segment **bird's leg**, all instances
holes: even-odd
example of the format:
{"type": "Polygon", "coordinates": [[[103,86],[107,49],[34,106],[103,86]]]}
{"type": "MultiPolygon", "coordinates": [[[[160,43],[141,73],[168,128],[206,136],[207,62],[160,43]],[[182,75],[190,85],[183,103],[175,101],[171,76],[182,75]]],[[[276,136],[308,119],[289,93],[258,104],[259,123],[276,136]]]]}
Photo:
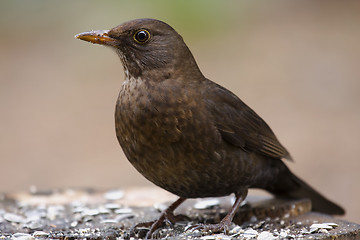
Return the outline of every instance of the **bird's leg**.
{"type": "Polygon", "coordinates": [[[161,215],[155,222],[153,222],[149,231],[146,236],[146,239],[152,238],[151,237],[155,230],[159,228],[164,221],[170,222],[172,223],[176,220],[176,216],[174,216],[174,210],[182,203],[187,199],[185,198],[180,197],[180,198],[170,205],[161,215]]]}
{"type": "Polygon", "coordinates": [[[229,226],[230,226],[235,215],[241,204],[245,199],[247,195],[248,191],[248,189],[246,188],[239,192],[235,193],[236,197],[235,203],[233,205],[229,213],[217,224],[199,224],[195,225],[190,229],[204,229],[205,231],[220,232],[224,231],[225,233],[228,232],[229,226]]]}

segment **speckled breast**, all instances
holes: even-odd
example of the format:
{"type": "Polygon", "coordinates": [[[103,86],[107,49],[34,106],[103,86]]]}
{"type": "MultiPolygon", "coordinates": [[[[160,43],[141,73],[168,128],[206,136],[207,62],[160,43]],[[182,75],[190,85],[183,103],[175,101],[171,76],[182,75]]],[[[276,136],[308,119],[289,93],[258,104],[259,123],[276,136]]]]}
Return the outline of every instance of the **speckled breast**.
{"type": "Polygon", "coordinates": [[[236,168],[238,163],[233,166],[226,165],[226,151],[219,150],[222,143],[221,137],[208,115],[203,111],[207,111],[198,96],[194,95],[194,91],[186,91],[187,87],[177,85],[173,82],[160,84],[154,84],[134,78],[125,81],[119,94],[115,114],[116,132],[118,140],[127,158],[142,175],[155,184],[179,196],[188,197],[220,196],[229,194],[235,191],[237,182],[230,175],[238,175],[236,168]],[[224,174],[229,174],[225,179],[224,174]]]}

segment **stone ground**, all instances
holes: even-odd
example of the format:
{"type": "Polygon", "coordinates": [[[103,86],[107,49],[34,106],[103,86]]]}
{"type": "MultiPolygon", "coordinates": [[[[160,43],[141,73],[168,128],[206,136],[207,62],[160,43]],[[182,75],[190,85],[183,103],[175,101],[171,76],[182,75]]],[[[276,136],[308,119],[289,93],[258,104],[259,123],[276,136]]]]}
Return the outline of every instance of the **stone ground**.
{"type": "MultiPolygon", "coordinates": [[[[22,193],[2,194],[0,201],[0,239],[24,240],[43,239],[131,239],[144,238],[149,228],[144,227],[133,228],[136,224],[156,219],[160,214],[176,197],[155,188],[143,188],[145,189],[115,190],[105,191],[68,189],[39,192],[34,188],[28,193],[22,193]]],[[[312,204],[306,199],[295,201],[285,201],[262,196],[249,196],[234,219],[234,223],[227,233],[217,233],[195,230],[189,227],[198,223],[217,223],[226,214],[234,199],[231,197],[187,200],[175,213],[186,216],[183,220],[174,224],[168,223],[154,233],[153,238],[170,239],[258,239],[262,240],[283,239],[360,239],[360,225],[309,211],[312,204]]]]}

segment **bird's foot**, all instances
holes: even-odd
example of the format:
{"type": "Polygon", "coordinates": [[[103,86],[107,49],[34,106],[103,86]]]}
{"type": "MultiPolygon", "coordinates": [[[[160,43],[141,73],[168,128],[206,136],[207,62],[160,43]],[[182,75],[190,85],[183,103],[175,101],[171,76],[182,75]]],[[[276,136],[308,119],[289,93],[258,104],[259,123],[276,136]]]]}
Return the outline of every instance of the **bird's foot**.
{"type": "Polygon", "coordinates": [[[185,201],[185,198],[179,198],[179,199],[169,206],[160,216],[156,221],[146,222],[140,223],[133,227],[131,231],[133,233],[134,233],[136,228],[138,230],[142,230],[145,228],[150,228],[150,229],[147,233],[145,238],[148,239],[152,239],[155,231],[158,229],[165,223],[171,226],[172,227],[175,222],[179,221],[184,220],[185,216],[183,215],[179,215],[175,216],[173,212],[174,212],[175,208],[185,201]]]}
{"type": "Polygon", "coordinates": [[[154,223],[156,221],[150,221],[146,222],[141,222],[130,228],[129,233],[130,234],[129,237],[133,237],[135,236],[139,238],[143,238],[145,237],[148,230],[154,223]]]}
{"type": "Polygon", "coordinates": [[[226,234],[228,233],[231,224],[232,224],[231,220],[225,217],[220,223],[216,224],[196,224],[191,226],[186,230],[190,230],[192,231],[197,230],[210,231],[214,233],[218,233],[222,232],[226,234]]]}
{"type": "Polygon", "coordinates": [[[164,222],[165,220],[165,223],[171,226],[172,226],[177,222],[188,221],[191,219],[185,215],[179,214],[177,215],[171,214],[166,216],[164,222]]]}
{"type": "Polygon", "coordinates": [[[133,227],[133,229],[140,228],[150,228],[153,224],[155,221],[149,221],[147,222],[141,222],[137,224],[133,227]]]}
{"type": "Polygon", "coordinates": [[[167,212],[165,211],[160,217],[158,220],[146,223],[143,223],[142,227],[145,227],[147,226],[151,228],[150,229],[146,235],[146,239],[151,239],[155,236],[153,236],[156,231],[165,224],[171,227],[173,227],[175,223],[181,221],[188,220],[189,218],[183,215],[175,215],[171,212],[167,212]],[[148,224],[146,226],[144,224],[148,224]]]}
{"type": "MultiPolygon", "coordinates": [[[[163,223],[165,223],[173,227],[174,223],[184,221],[190,220],[189,217],[186,216],[181,214],[177,215],[175,215],[171,213],[167,213],[164,215],[166,215],[163,220],[163,223]]],[[[141,228],[150,228],[154,223],[158,221],[159,220],[153,220],[155,221],[142,222],[135,225],[132,229],[141,228]]],[[[163,217],[161,215],[159,219],[163,217]]]]}

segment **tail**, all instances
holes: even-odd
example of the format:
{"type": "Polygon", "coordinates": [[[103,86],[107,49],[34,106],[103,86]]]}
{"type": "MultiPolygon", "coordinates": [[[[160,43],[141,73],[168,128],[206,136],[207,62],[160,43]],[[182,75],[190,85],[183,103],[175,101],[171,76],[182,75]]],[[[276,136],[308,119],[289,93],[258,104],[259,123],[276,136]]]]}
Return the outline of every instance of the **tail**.
{"type": "Polygon", "coordinates": [[[284,198],[300,199],[301,198],[309,198],[312,203],[312,210],[314,211],[332,215],[344,215],[345,213],[344,209],[338,205],[331,201],[326,198],[292,173],[284,164],[285,168],[279,175],[277,183],[274,184],[269,188],[266,189],[276,196],[284,198]]]}

